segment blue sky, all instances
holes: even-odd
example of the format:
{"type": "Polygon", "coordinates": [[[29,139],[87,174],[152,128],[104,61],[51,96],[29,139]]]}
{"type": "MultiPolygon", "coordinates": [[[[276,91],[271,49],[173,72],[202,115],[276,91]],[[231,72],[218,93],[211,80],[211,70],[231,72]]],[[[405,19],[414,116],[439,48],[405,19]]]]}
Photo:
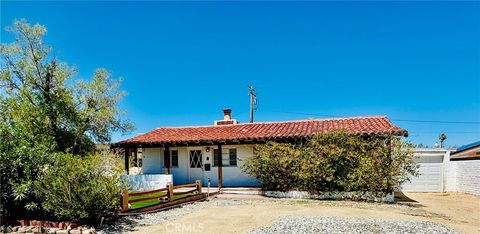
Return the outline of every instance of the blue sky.
{"type": "MultiPolygon", "coordinates": [[[[231,107],[235,118],[242,122],[248,122],[249,99],[247,85],[252,84],[257,91],[259,103],[255,121],[288,120],[327,116],[387,115],[394,123],[410,132],[409,139],[416,143],[432,145],[442,131],[448,135],[446,145],[463,145],[480,139],[480,38],[480,2],[305,2],[301,3],[279,2],[8,2],[1,1],[1,29],[23,17],[32,23],[38,22],[48,28],[47,42],[52,45],[59,58],[79,68],[79,77],[90,77],[96,67],[105,67],[116,76],[125,78],[123,87],[129,94],[121,104],[130,120],[135,124],[136,130],[128,136],[115,135],[115,141],[162,126],[207,125],[222,117],[221,108],[231,107]],[[410,122],[403,120],[478,122],[474,124],[410,122]]],[[[13,38],[2,31],[1,42],[10,42],[13,38]]]]}

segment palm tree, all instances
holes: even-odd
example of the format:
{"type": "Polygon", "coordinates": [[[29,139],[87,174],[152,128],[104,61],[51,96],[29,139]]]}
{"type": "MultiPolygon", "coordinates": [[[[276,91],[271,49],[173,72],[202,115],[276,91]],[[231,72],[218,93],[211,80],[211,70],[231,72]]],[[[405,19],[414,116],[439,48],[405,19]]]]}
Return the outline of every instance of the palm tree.
{"type": "Polygon", "coordinates": [[[447,138],[446,134],[442,133],[439,135],[440,144],[440,148],[443,148],[443,140],[444,142],[447,138]]]}

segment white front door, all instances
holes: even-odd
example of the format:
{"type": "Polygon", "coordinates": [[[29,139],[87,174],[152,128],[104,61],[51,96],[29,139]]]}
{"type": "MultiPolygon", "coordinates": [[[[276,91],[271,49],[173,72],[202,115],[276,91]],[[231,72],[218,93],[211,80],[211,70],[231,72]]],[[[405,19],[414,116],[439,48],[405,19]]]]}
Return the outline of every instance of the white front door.
{"type": "Polygon", "coordinates": [[[186,182],[188,183],[195,183],[196,180],[203,180],[203,165],[202,150],[200,149],[196,149],[194,150],[189,150],[189,164],[188,177],[189,181],[186,182]]]}

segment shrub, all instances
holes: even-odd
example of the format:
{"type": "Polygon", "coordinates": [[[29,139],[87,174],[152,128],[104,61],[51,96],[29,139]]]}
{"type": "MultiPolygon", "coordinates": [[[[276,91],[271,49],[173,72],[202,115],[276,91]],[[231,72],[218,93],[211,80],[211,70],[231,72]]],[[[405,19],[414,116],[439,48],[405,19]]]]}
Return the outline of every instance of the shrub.
{"type": "Polygon", "coordinates": [[[298,171],[300,151],[295,145],[270,142],[263,145],[256,145],[254,149],[255,151],[255,157],[245,160],[244,170],[249,174],[254,176],[262,182],[264,189],[273,190],[285,191],[290,189],[292,185],[297,183],[297,177],[291,171],[298,171]]]}
{"type": "Polygon", "coordinates": [[[418,174],[414,158],[409,145],[404,143],[399,137],[388,135],[365,136],[343,132],[333,132],[316,135],[305,144],[300,145],[279,143],[269,143],[255,147],[255,156],[247,159],[244,165],[244,171],[255,177],[261,182],[264,189],[284,191],[293,190],[301,190],[313,193],[332,191],[365,191],[384,194],[389,193],[413,176],[418,174]]]}
{"type": "Polygon", "coordinates": [[[80,157],[69,154],[60,154],[56,159],[52,166],[46,169],[36,184],[36,190],[43,199],[42,206],[45,210],[52,212],[58,219],[66,219],[76,221],[84,221],[93,222],[113,211],[119,202],[118,196],[121,190],[118,179],[119,171],[113,167],[105,165],[105,158],[98,155],[80,157]]]}

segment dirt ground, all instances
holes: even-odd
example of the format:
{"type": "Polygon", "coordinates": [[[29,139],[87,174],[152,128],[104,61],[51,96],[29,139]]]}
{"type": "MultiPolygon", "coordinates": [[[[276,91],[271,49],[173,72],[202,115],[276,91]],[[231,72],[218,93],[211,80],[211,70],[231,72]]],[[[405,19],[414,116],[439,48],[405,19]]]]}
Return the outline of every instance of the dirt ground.
{"type": "Polygon", "coordinates": [[[433,215],[433,220],[447,225],[462,233],[480,233],[480,196],[475,196],[467,194],[457,193],[405,193],[406,196],[415,201],[408,203],[419,206],[419,209],[422,209],[433,215]]]}
{"type": "MultiPolygon", "coordinates": [[[[465,194],[451,193],[407,193],[399,203],[394,205],[375,203],[340,201],[314,201],[310,200],[264,199],[257,203],[225,206],[209,206],[174,220],[158,225],[140,227],[136,233],[159,233],[164,232],[173,233],[244,233],[261,226],[268,226],[276,217],[287,215],[305,215],[351,217],[366,217],[401,220],[431,221],[446,225],[461,233],[480,233],[480,197],[465,194]]],[[[255,196],[240,196],[224,195],[214,200],[229,199],[244,199],[255,198],[255,196]]]]}

